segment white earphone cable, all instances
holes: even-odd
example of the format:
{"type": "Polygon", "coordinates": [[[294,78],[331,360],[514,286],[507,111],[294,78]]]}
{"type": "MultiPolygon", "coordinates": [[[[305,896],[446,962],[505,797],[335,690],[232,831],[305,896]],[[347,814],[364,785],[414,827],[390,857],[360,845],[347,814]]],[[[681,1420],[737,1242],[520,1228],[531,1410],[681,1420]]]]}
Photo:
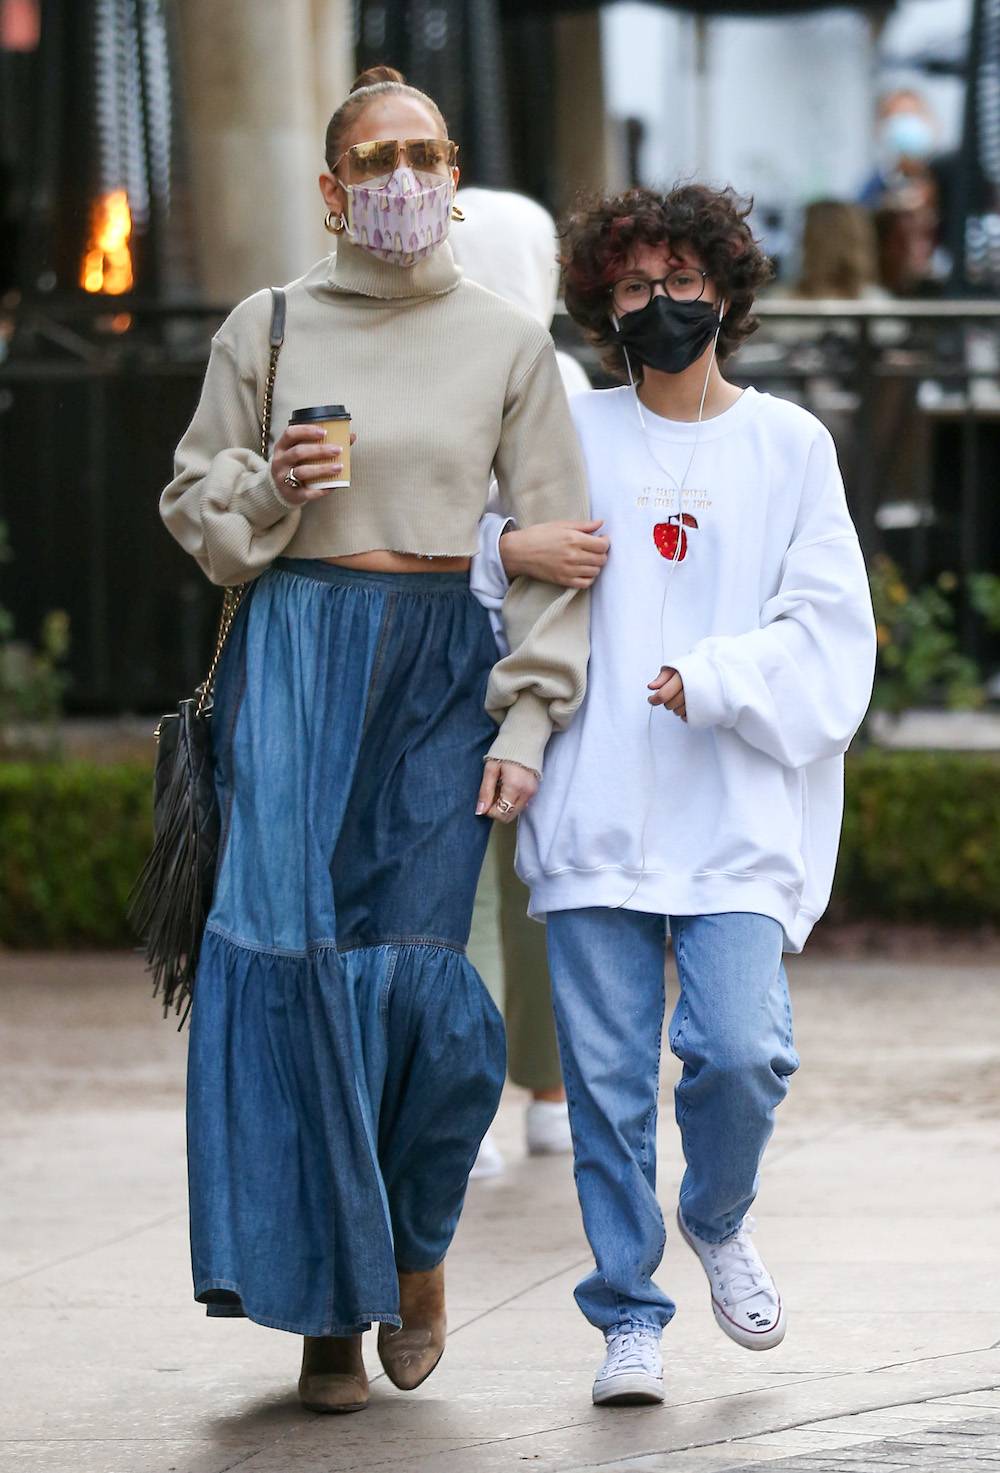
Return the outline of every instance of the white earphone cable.
{"type": "MultiPolygon", "coordinates": [[[[668,476],[677,490],[678,514],[678,536],[664,587],[659,618],[660,652],[660,669],[664,665],[666,653],[665,615],[668,595],[684,545],[683,498],[700,439],[705,405],[712,370],[715,364],[718,340],[722,324],[721,318],[714,338],[699,405],[696,434],[682,479],[679,483],[653,452],[627,349],[623,346],[630,385],[634,398],[642,432],[643,443],[651,459],[660,471],[668,476]]],[[[647,746],[648,780],[646,784],[647,797],[640,838],[640,867],[632,890],[613,909],[625,908],[635,896],[646,873],[646,837],[655,794],[656,757],[653,736],[653,720],[658,707],[649,705],[646,734],[647,746]]]]}

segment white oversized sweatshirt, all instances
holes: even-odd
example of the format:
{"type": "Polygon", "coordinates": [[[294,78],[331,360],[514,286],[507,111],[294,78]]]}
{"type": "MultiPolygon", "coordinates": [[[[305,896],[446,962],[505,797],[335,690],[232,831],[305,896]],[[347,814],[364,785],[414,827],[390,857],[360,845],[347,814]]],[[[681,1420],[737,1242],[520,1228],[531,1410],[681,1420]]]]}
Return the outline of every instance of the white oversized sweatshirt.
{"type": "Polygon", "coordinates": [[[550,740],[542,786],[519,826],[518,870],[531,891],[531,915],[596,905],[678,915],[740,911],[767,914],[783,926],[788,950],[798,951],[829,900],[842,822],[844,754],[868,707],[874,671],[875,631],[867,576],[829,434],[817,419],[796,405],[748,388],[732,408],[701,425],[667,421],[646,411],[644,435],[631,388],[581,393],[571,403],[588,470],[593,517],[603,517],[612,552],[593,592],[591,658],[587,696],[571,725],[550,740]],[[647,685],[663,665],[674,666],[685,681],[687,720],[647,703],[647,685]]]}

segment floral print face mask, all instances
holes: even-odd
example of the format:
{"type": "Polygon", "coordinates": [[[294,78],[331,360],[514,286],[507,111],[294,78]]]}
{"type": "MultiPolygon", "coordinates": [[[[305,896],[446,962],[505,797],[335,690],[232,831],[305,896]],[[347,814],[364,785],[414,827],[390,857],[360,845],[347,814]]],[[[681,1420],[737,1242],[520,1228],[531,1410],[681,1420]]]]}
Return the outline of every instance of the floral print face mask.
{"type": "Polygon", "coordinates": [[[453,178],[413,170],[406,166],[397,168],[385,182],[344,186],[347,196],[346,233],[354,243],[383,261],[402,267],[410,267],[434,251],[445,239],[448,233],[454,194],[453,178]]]}

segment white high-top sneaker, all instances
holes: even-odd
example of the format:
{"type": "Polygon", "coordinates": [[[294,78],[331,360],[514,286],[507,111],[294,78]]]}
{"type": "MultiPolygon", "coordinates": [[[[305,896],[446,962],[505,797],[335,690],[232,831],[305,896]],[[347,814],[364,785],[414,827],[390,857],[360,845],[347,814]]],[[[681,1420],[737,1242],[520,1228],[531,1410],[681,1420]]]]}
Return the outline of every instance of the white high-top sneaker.
{"type": "Polygon", "coordinates": [[[593,1385],[593,1401],[595,1405],[628,1405],[662,1403],[664,1399],[662,1360],[659,1337],[651,1333],[637,1330],[626,1330],[618,1333],[610,1332],[607,1336],[607,1353],[593,1385]]]}
{"type": "Polygon", "coordinates": [[[701,1261],[710,1285],[713,1313],[721,1329],[735,1342],[748,1349],[765,1350],[777,1346],[785,1337],[786,1315],[776,1286],[750,1239],[753,1223],[748,1218],[733,1235],[722,1243],[714,1244],[698,1238],[687,1228],[678,1208],[677,1221],[682,1236],[701,1261]]]}

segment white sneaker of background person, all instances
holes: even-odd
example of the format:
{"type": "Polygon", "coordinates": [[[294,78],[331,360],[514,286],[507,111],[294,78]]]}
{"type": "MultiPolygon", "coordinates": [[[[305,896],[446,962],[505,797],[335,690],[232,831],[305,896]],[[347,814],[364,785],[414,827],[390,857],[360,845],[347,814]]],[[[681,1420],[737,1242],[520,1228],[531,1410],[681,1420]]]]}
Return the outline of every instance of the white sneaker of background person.
{"type": "Polygon", "coordinates": [[[606,1331],[606,1356],[594,1382],[592,1396],[595,1405],[636,1405],[664,1402],[664,1390],[660,1339],[657,1333],[632,1327],[606,1331]]]}
{"type": "MultiPolygon", "coordinates": [[[[525,1134],[527,1151],[530,1156],[565,1154],[572,1151],[572,1140],[570,1130],[567,1102],[532,1099],[527,1108],[525,1118],[525,1134]]],[[[505,1160],[490,1131],[486,1133],[469,1179],[486,1179],[500,1175],[505,1169],[505,1160]]]]}
{"type": "Polygon", "coordinates": [[[572,1151],[572,1139],[570,1130],[568,1106],[566,1100],[556,1101],[535,1098],[528,1105],[525,1118],[526,1146],[529,1156],[563,1154],[572,1151]]]}
{"type": "Polygon", "coordinates": [[[470,1180],[481,1180],[496,1177],[503,1173],[505,1169],[504,1157],[498,1147],[491,1131],[487,1131],[481,1143],[477,1157],[470,1173],[470,1180]]]}
{"type": "Polygon", "coordinates": [[[727,1239],[717,1245],[698,1238],[686,1225],[678,1207],[677,1220],[681,1235],[699,1258],[709,1281],[713,1313],[717,1322],[726,1335],[740,1345],[751,1350],[765,1350],[775,1347],[783,1340],[786,1329],[786,1314],[778,1291],[749,1236],[755,1225],[750,1217],[727,1239]]]}

